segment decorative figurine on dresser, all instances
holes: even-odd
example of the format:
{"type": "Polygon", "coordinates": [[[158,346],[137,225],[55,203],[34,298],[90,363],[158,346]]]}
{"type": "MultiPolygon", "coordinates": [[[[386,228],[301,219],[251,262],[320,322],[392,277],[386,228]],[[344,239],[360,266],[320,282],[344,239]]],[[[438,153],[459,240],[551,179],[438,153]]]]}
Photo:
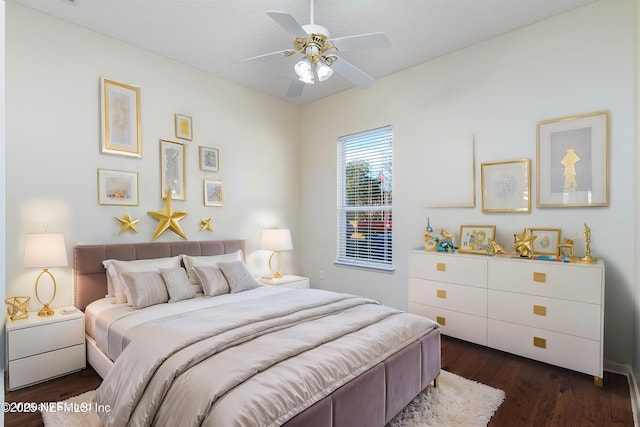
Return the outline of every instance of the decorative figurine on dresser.
{"type": "Polygon", "coordinates": [[[430,219],[428,218],[427,226],[426,226],[424,234],[425,250],[429,252],[433,251],[444,252],[455,252],[455,246],[453,242],[453,236],[448,232],[444,229],[441,229],[440,235],[436,236],[432,235],[433,229],[430,224],[430,219]]]}

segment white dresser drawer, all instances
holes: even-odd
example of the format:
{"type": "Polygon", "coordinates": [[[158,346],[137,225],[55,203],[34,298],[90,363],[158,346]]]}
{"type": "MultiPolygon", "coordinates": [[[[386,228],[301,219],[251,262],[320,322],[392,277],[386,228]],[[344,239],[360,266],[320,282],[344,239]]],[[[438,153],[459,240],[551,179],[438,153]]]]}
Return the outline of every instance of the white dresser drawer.
{"type": "Polygon", "coordinates": [[[543,261],[491,258],[488,262],[488,278],[489,288],[500,290],[585,302],[593,304],[600,304],[602,300],[603,267],[584,264],[555,263],[550,261],[543,261]]]}
{"type": "Polygon", "coordinates": [[[441,332],[446,335],[482,345],[487,345],[487,318],[444,309],[412,302],[408,302],[408,306],[409,312],[427,317],[439,323],[441,332]]]}
{"type": "Polygon", "coordinates": [[[483,288],[446,283],[414,278],[409,278],[408,301],[420,303],[424,305],[429,305],[449,310],[456,311],[483,317],[487,317],[487,290],[483,288]]]}
{"type": "Polygon", "coordinates": [[[85,346],[84,342],[81,344],[29,357],[14,360],[9,362],[9,387],[11,391],[23,387],[72,372],[86,368],[85,346]]]}
{"type": "Polygon", "coordinates": [[[68,347],[84,343],[84,317],[77,317],[66,320],[34,325],[15,329],[10,329],[7,331],[8,353],[8,360],[11,361],[25,357],[34,355],[65,347],[68,347]]]}
{"type": "Polygon", "coordinates": [[[485,257],[474,257],[473,255],[443,254],[438,254],[414,252],[409,252],[409,277],[419,278],[450,283],[487,288],[487,263],[485,257]]]}
{"type": "Polygon", "coordinates": [[[602,306],[593,304],[522,294],[492,290],[488,290],[488,318],[494,319],[576,336],[598,341],[601,335],[600,312],[602,306]]]}
{"type": "Polygon", "coordinates": [[[601,378],[603,374],[602,365],[602,350],[600,342],[563,334],[528,327],[505,322],[489,319],[488,324],[488,345],[494,348],[540,361],[585,373],[601,378]]]}

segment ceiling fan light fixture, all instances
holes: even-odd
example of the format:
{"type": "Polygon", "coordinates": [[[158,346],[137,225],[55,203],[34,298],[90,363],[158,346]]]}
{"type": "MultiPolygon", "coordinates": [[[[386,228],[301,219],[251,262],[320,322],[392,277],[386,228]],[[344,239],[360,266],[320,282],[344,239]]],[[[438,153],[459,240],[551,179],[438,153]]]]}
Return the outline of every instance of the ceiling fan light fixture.
{"type": "Polygon", "coordinates": [[[310,84],[314,84],[314,80],[313,63],[308,57],[305,57],[295,64],[294,70],[299,77],[299,80],[305,83],[310,84]]]}
{"type": "Polygon", "coordinates": [[[318,78],[320,82],[324,81],[331,77],[333,73],[333,69],[324,61],[320,59],[316,65],[316,70],[318,78]]]}

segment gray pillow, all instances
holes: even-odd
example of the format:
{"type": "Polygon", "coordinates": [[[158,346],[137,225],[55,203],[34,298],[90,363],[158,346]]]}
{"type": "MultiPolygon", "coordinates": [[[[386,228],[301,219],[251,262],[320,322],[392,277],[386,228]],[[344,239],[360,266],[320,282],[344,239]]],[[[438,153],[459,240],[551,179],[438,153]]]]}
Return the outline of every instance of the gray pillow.
{"type": "Polygon", "coordinates": [[[194,274],[198,281],[202,286],[205,295],[210,296],[215,296],[223,294],[227,294],[231,291],[228,283],[220,268],[217,266],[197,266],[193,267],[194,274]]]}
{"type": "Polygon", "coordinates": [[[171,303],[194,297],[199,286],[194,286],[190,281],[185,270],[180,267],[176,268],[164,269],[160,269],[161,274],[167,289],[169,297],[168,302],[171,303]]]}
{"type": "Polygon", "coordinates": [[[251,273],[243,261],[237,261],[233,262],[219,262],[218,266],[224,275],[229,285],[231,293],[234,293],[248,290],[260,287],[260,284],[251,273]]]}
{"type": "Polygon", "coordinates": [[[147,272],[126,272],[121,275],[125,283],[125,285],[131,298],[128,302],[133,308],[141,308],[162,303],[166,303],[169,299],[165,285],[161,274],[155,271],[147,272]]]}

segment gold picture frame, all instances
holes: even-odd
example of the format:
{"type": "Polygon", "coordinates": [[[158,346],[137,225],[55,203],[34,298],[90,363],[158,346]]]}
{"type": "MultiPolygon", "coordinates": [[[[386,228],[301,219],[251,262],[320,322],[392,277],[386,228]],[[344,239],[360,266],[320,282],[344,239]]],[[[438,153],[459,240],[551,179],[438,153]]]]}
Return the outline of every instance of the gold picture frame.
{"type": "Polygon", "coordinates": [[[537,237],[533,241],[533,255],[559,255],[558,246],[561,242],[561,229],[549,228],[530,228],[529,230],[531,235],[537,237]]]}
{"type": "Polygon", "coordinates": [[[178,200],[186,200],[185,187],[185,146],[183,143],[164,140],[160,140],[160,162],[161,184],[161,196],[164,200],[170,187],[173,199],[178,200]]]}
{"type": "Polygon", "coordinates": [[[609,181],[608,177],[609,151],[609,111],[601,111],[591,113],[542,121],[537,123],[537,207],[588,207],[609,205],[609,181]]]}
{"type": "Polygon", "coordinates": [[[223,182],[220,180],[216,180],[204,179],[203,193],[204,197],[204,206],[224,206],[224,193],[223,182]]]}
{"type": "Polygon", "coordinates": [[[460,225],[460,238],[458,248],[458,252],[463,253],[488,254],[489,250],[489,240],[494,240],[496,227],[495,225],[460,225]]]}
{"type": "Polygon", "coordinates": [[[178,138],[188,140],[193,140],[192,118],[188,116],[175,113],[175,136],[178,138]]]}
{"type": "Polygon", "coordinates": [[[519,159],[515,160],[481,163],[481,172],[482,212],[531,212],[530,183],[530,159],[519,159]]]}
{"type": "Polygon", "coordinates": [[[139,206],[139,201],[138,172],[133,172],[116,170],[98,169],[98,204],[100,205],[139,206]]]}
{"type": "Polygon", "coordinates": [[[199,165],[201,170],[211,172],[219,172],[219,150],[214,148],[199,146],[199,165]]]}
{"type": "Polygon", "coordinates": [[[102,131],[101,152],[136,157],[142,157],[142,145],[140,119],[140,88],[132,85],[101,77],[101,125],[102,131]]]}

